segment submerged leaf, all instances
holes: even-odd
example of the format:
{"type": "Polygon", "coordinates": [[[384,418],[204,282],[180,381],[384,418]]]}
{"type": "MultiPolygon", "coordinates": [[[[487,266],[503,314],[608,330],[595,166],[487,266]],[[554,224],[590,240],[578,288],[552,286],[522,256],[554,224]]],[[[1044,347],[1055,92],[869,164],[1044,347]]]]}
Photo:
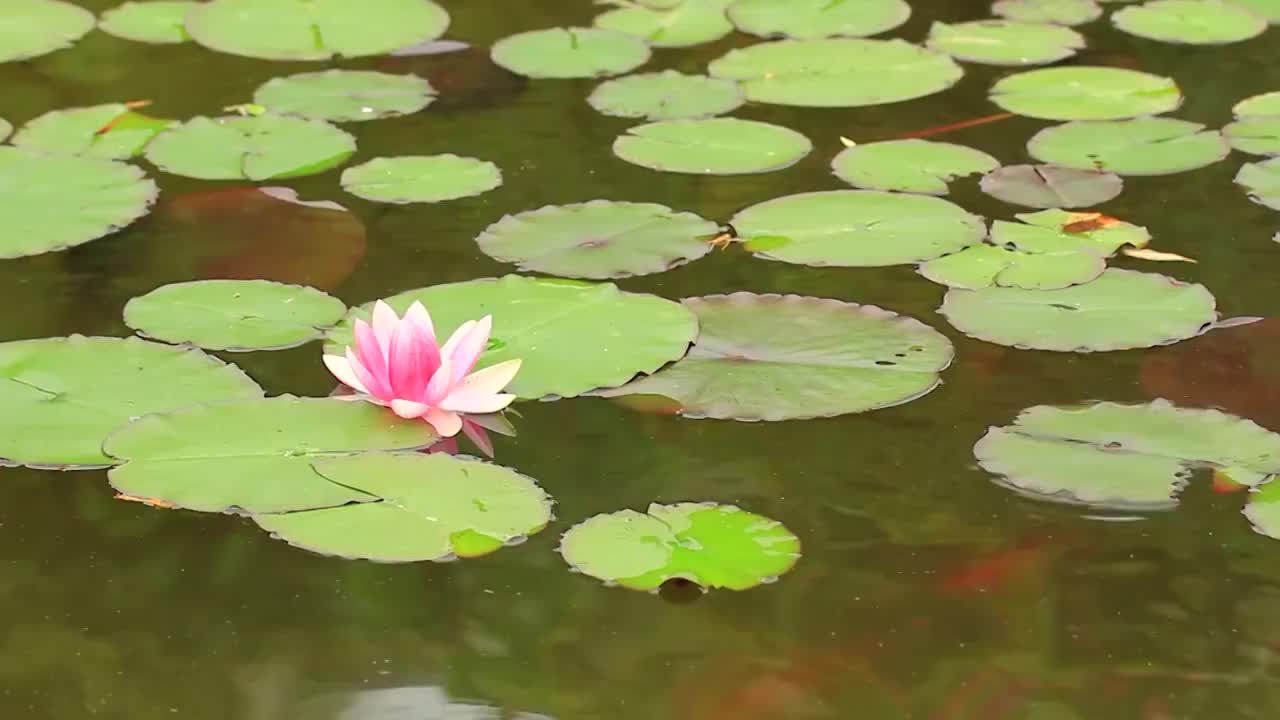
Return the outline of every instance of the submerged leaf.
{"type": "Polygon", "coordinates": [[[1123,181],[1115,174],[1097,170],[1083,170],[1052,165],[1014,165],[1000,168],[985,175],[979,183],[983,192],[1007,203],[1040,208],[1072,208],[1096,205],[1116,197],[1123,190],[1123,181]]]}

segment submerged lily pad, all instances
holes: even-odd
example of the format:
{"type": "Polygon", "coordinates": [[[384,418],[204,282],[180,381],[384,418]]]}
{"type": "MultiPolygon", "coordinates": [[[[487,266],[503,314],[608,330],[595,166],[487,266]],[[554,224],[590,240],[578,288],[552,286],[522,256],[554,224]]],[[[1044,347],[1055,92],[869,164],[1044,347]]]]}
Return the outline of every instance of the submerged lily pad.
{"type": "Polygon", "coordinates": [[[933,197],[872,191],[845,190],[805,193],[773,199],[744,209],[732,218],[731,223],[749,250],[764,258],[807,265],[868,267],[915,263],[944,255],[981,241],[987,233],[982,219],[945,200],[933,197]]]}
{"type": "Polygon", "coordinates": [[[1032,137],[1027,146],[1029,154],[1042,162],[1079,169],[1108,171],[1122,175],[1160,175],[1178,173],[1203,167],[1224,159],[1230,153],[1230,147],[1219,132],[1205,129],[1201,124],[1171,118],[1149,117],[1121,121],[1075,122],[1045,128],[1032,137]]]}
{"type": "Polygon", "coordinates": [[[1235,182],[1246,189],[1251,200],[1257,203],[1276,210],[1280,210],[1280,158],[1272,158],[1265,161],[1244,164],[1235,177],[1235,182]]]}
{"type": "Polygon", "coordinates": [[[706,588],[743,590],[774,580],[792,568],[800,557],[800,540],[782,524],[733,506],[710,503],[682,503],[675,505],[650,504],[646,514],[628,510],[595,516],[569,529],[562,538],[560,553],[573,569],[600,580],[634,590],[649,591],[658,589],[664,582],[678,577],[706,588]]]}
{"type": "Polygon", "coordinates": [[[0,223],[6,230],[0,238],[0,258],[13,258],[66,249],[105,236],[145,215],[157,196],[156,186],[136,167],[103,159],[41,155],[15,148],[0,146],[0,223]]]}
{"type": "Polygon", "coordinates": [[[93,14],[73,4],[59,0],[5,0],[0,19],[0,62],[7,62],[31,58],[69,47],[95,27],[96,19],[93,14]]]}
{"type": "Polygon", "coordinates": [[[911,7],[902,0],[737,0],[728,7],[728,17],[737,28],[745,32],[767,38],[781,36],[799,39],[811,39],[838,36],[861,37],[875,35],[902,25],[911,15],[911,7]]]}
{"type": "Polygon", "coordinates": [[[192,0],[148,0],[141,2],[131,0],[104,12],[98,24],[99,29],[117,37],[138,42],[158,44],[180,44],[191,39],[185,28],[185,16],[201,4],[192,0]]]}
{"type": "Polygon", "coordinates": [[[129,301],[124,310],[124,323],[147,337],[172,343],[188,343],[210,350],[243,350],[277,349],[296,346],[319,337],[342,318],[347,308],[342,302],[314,288],[282,284],[261,280],[209,280],[166,285],[129,301]]]}
{"type": "Polygon", "coordinates": [[[532,78],[563,79],[601,77],[623,74],[644,64],[651,57],[649,47],[641,40],[626,33],[596,28],[553,28],[520,33],[498,41],[491,49],[491,57],[494,63],[517,74],[532,78]]]}
{"type": "MultiPolygon", "coordinates": [[[[385,300],[400,314],[415,301],[421,301],[430,311],[438,337],[446,337],[465,321],[492,314],[494,319],[491,341],[476,367],[484,367],[515,358],[524,362],[508,391],[528,399],[548,396],[573,397],[597,388],[619,386],[640,373],[649,373],[684,355],[697,333],[697,320],[689,310],[677,303],[652,295],[621,292],[615,285],[556,279],[537,279],[512,275],[497,279],[486,279],[439,285],[408,291],[385,300]]],[[[339,327],[328,334],[333,345],[349,345],[352,340],[351,322],[355,317],[369,319],[371,304],[353,310],[339,327]]]]}
{"type": "Polygon", "coordinates": [[[1232,147],[1243,152],[1260,155],[1280,155],[1280,90],[1251,97],[1236,104],[1233,109],[1236,120],[1223,128],[1223,134],[1232,147]]]}
{"type": "Polygon", "coordinates": [[[717,233],[720,226],[691,213],[675,212],[664,205],[596,200],[587,203],[548,207],[507,216],[487,228],[477,239],[480,249],[495,260],[517,264],[523,270],[564,276],[596,279],[617,278],[661,272],[701,257],[712,250],[706,239],[717,233]]]}
{"type": "Polygon", "coordinates": [[[1176,109],[1182,102],[1181,91],[1172,79],[1133,70],[1108,67],[1075,66],[1035,69],[1006,77],[995,83],[990,92],[991,100],[1005,110],[1023,116],[1051,120],[1115,120],[1163,113],[1176,109]]]}
{"type": "Polygon", "coordinates": [[[992,6],[992,13],[1016,21],[1034,23],[1051,23],[1070,26],[1088,23],[1102,16],[1102,8],[1093,0],[996,0],[992,6]]]}
{"type": "Polygon", "coordinates": [[[321,72],[305,73],[270,80],[258,88],[254,95],[254,102],[267,108],[274,113],[335,122],[356,122],[412,114],[428,106],[435,98],[435,92],[428,81],[414,75],[400,75],[377,72],[332,69],[321,72]]]}
{"type": "Polygon", "coordinates": [[[223,363],[197,349],[176,347],[135,339],[68,337],[0,343],[0,461],[40,467],[103,467],[115,462],[101,450],[105,436],[136,417],[202,403],[262,397],[262,389],[235,366],[223,363]]]}
{"type": "Polygon", "coordinates": [[[999,161],[986,153],[961,145],[916,139],[907,139],[859,144],[842,151],[833,161],[833,169],[836,176],[854,186],[866,189],[944,195],[948,192],[948,182],[961,176],[988,172],[1000,166],[999,161]]]}
{"type": "Polygon", "coordinates": [[[1267,29],[1267,21],[1263,17],[1234,3],[1220,0],[1151,0],[1143,4],[1126,7],[1113,14],[1111,20],[1118,29],[1129,34],[1164,42],[1192,44],[1223,44],[1243,41],[1261,34],[1267,29]]]}
{"type": "Polygon", "coordinates": [[[1076,51],[1085,47],[1084,38],[1078,33],[1061,25],[1029,23],[1004,20],[980,20],[956,24],[933,22],[926,45],[931,49],[943,52],[962,61],[1007,66],[1029,65],[1051,63],[1074,55],[1076,51]]]}
{"type": "Polygon", "coordinates": [[[709,117],[729,112],[741,106],[745,100],[741,89],[736,82],[702,76],[687,75],[671,70],[658,73],[638,74],[607,81],[598,86],[588,98],[588,103],[599,112],[610,116],[656,120],[691,119],[709,117]]]}
{"type": "Polygon", "coordinates": [[[202,4],[186,16],[186,29],[198,43],[215,50],[238,55],[275,60],[327,60],[336,57],[357,57],[386,54],[401,48],[440,37],[448,27],[450,17],[440,6],[428,0],[287,0],[214,0],[202,4]]]}
{"type": "Polygon", "coordinates": [[[807,137],[791,129],[766,123],[735,118],[710,118],[697,120],[674,120],[651,123],[631,128],[613,143],[613,152],[621,159],[640,166],[666,172],[725,175],[769,172],[791,166],[811,152],[813,145],[807,137]]]}
{"type": "Polygon", "coordinates": [[[1018,348],[1070,352],[1111,351],[1169,344],[1198,335],[1204,328],[1218,319],[1214,297],[1202,285],[1182,283],[1166,276],[1112,268],[1090,283],[1056,290],[1031,290],[997,287],[975,290],[953,289],[948,292],[940,311],[957,330],[977,339],[1018,348]]]}
{"type": "Polygon", "coordinates": [[[686,47],[718,40],[733,31],[733,26],[725,16],[725,6],[729,0],[684,0],[668,8],[658,8],[629,3],[599,15],[594,19],[593,24],[600,28],[617,31],[639,37],[653,47],[686,47]]]}
{"type": "Polygon", "coordinates": [[[147,148],[146,158],[165,172],[201,179],[222,180],[248,179],[254,181],[289,178],[319,173],[345,162],[356,150],[354,138],[340,129],[321,121],[273,115],[251,117],[195,118],[167,130],[156,137],[147,148]]]}
{"type": "Polygon", "coordinates": [[[502,175],[498,167],[491,162],[451,155],[378,158],[344,170],[341,180],[343,188],[354,195],[371,201],[401,204],[419,202],[439,202],[478,195],[498,187],[502,184],[502,175]]]}
{"type": "Polygon", "coordinates": [[[964,72],[949,56],[899,40],[838,39],[788,40],[764,43],[733,50],[710,64],[708,73],[714,77],[741,81],[748,99],[756,102],[813,107],[851,107],[893,103],[934,94],[955,85],[964,72]]]}
{"type": "Polygon", "coordinates": [[[702,330],[689,354],[674,365],[622,387],[599,393],[605,397],[658,396],[675,401],[684,417],[776,421],[858,413],[903,403],[927,394],[939,384],[939,373],[949,365],[954,351],[946,337],[921,322],[876,307],[794,295],[758,295],[742,292],[684,300],[685,305],[696,313],[702,330]]]}
{"type": "Polygon", "coordinates": [[[1093,206],[1107,201],[1119,195],[1123,188],[1123,182],[1120,177],[1110,172],[1069,168],[1052,165],[1014,165],[1000,168],[984,176],[979,183],[982,191],[1007,203],[1040,208],[1069,208],[1093,206]]]}
{"type": "Polygon", "coordinates": [[[113,103],[89,107],[52,111],[30,121],[15,136],[12,142],[16,146],[42,153],[76,155],[109,159],[126,159],[141,154],[146,145],[159,133],[176,121],[153,118],[134,112],[125,104],[113,103]]]}

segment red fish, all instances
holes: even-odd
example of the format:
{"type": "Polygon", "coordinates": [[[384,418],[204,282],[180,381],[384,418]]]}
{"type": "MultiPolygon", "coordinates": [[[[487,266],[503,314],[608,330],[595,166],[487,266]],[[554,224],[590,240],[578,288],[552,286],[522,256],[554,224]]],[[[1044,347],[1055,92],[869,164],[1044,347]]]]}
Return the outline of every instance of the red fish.
{"type": "Polygon", "coordinates": [[[1042,566],[1050,550],[1049,544],[1051,539],[1038,538],[1019,542],[990,554],[977,557],[964,563],[958,568],[945,574],[940,583],[943,591],[949,593],[979,593],[1000,589],[1013,580],[1028,576],[1042,566]]]}

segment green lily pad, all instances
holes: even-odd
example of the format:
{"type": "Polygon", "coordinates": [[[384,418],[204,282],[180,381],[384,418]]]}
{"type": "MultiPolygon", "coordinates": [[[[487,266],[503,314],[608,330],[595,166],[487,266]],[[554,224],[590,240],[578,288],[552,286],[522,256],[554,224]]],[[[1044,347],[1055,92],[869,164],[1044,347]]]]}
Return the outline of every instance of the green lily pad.
{"type": "Polygon", "coordinates": [[[564,533],[559,550],[572,569],[608,583],[640,591],[654,591],[668,580],[680,578],[708,588],[743,590],[774,580],[791,569],[800,558],[800,541],[783,524],[732,506],[709,503],[682,503],[675,505],[650,504],[646,515],[630,510],[594,516],[564,533]]]}
{"type": "Polygon", "coordinates": [[[691,213],[675,212],[664,205],[596,200],[587,203],[548,207],[507,216],[487,228],[477,239],[480,249],[495,260],[517,264],[523,270],[570,277],[604,279],[658,273],[702,257],[712,249],[706,240],[718,232],[720,226],[691,213]]]}
{"type": "Polygon", "coordinates": [[[837,36],[865,37],[878,34],[902,25],[911,15],[911,7],[903,0],[737,0],[728,7],[728,17],[739,30],[766,38],[782,36],[799,39],[813,39],[837,36]]]}
{"type": "Polygon", "coordinates": [[[414,75],[397,75],[378,72],[331,69],[326,71],[300,74],[270,80],[258,88],[253,101],[275,113],[336,122],[366,121],[415,113],[428,106],[435,98],[436,93],[428,81],[414,75]]]}
{"type": "Polygon", "coordinates": [[[760,295],[741,293],[685,299],[684,304],[696,313],[702,330],[687,356],[668,368],[619,388],[598,393],[606,397],[655,396],[672,399],[683,417],[765,421],[800,419],[864,412],[907,402],[927,394],[939,384],[939,373],[950,364],[954,351],[950,342],[934,329],[918,321],[876,307],[794,295],[760,295]]]}
{"type": "Polygon", "coordinates": [[[124,104],[115,103],[89,107],[53,111],[31,120],[15,136],[12,141],[15,146],[42,153],[74,155],[111,159],[127,159],[140,154],[146,146],[157,134],[176,122],[172,120],[152,118],[132,111],[124,104]]]}
{"type": "Polygon", "coordinates": [[[104,159],[42,155],[11,147],[0,147],[0,223],[6,230],[0,238],[0,258],[13,258],[67,249],[105,236],[145,215],[157,196],[157,187],[136,167],[104,159]]]}
{"type": "Polygon", "coordinates": [[[349,0],[214,0],[204,3],[186,16],[186,28],[195,41],[214,50],[244,56],[276,60],[328,60],[336,57],[359,57],[385,54],[398,49],[440,37],[448,27],[450,17],[441,7],[428,0],[364,0],[354,3],[349,0]]]}
{"type": "Polygon", "coordinates": [[[400,204],[420,202],[439,202],[478,195],[498,187],[502,184],[501,170],[491,162],[450,155],[377,158],[345,170],[340,182],[347,192],[370,201],[400,204]]]}
{"type": "Polygon", "coordinates": [[[138,42],[157,44],[178,44],[192,40],[185,28],[186,15],[201,4],[191,0],[148,0],[140,3],[131,0],[104,12],[98,24],[98,28],[114,36],[138,42]]]}
{"type": "Polygon", "coordinates": [[[606,81],[597,87],[588,98],[588,104],[605,115],[630,118],[643,118],[656,121],[710,117],[730,112],[741,106],[745,100],[742,90],[735,82],[701,76],[687,75],[671,70],[658,73],[638,74],[606,81]]]}
{"type": "Polygon", "coordinates": [[[866,189],[944,195],[948,193],[948,182],[962,176],[988,172],[1000,166],[999,161],[986,153],[961,145],[916,139],[907,139],[859,144],[844,150],[833,159],[833,169],[836,176],[854,186],[866,189]]]}
{"type": "Polygon", "coordinates": [[[990,287],[1012,287],[1034,290],[1058,289],[1088,282],[1098,277],[1106,268],[1106,262],[1101,256],[1087,252],[1071,251],[1052,251],[1036,253],[1013,250],[995,244],[983,244],[921,264],[920,273],[930,280],[950,287],[974,290],[990,287]]]}
{"type": "Polygon", "coordinates": [[[813,147],[807,137],[791,129],[766,123],[735,118],[710,118],[693,120],[674,120],[651,123],[631,128],[614,142],[613,151],[621,160],[659,171],[698,174],[730,175],[770,172],[791,166],[810,153],[813,147]]]}
{"type": "Polygon", "coordinates": [[[491,49],[491,57],[494,63],[514,73],[532,78],[561,79],[602,77],[622,74],[641,66],[650,59],[649,45],[632,35],[616,31],[596,28],[552,28],[521,33],[498,41],[491,49]]]}
{"type": "Polygon", "coordinates": [[[378,500],[377,496],[330,481],[315,470],[317,462],[368,451],[410,450],[428,446],[436,439],[426,422],[400,419],[388,409],[366,402],[284,396],[265,399],[194,406],[177,412],[148,415],[130,423],[108,437],[102,449],[122,463],[108,474],[113,488],[124,494],[161,501],[177,508],[208,512],[243,511],[251,514],[298,511],[378,500]]]}
{"type": "Polygon", "coordinates": [[[652,47],[687,47],[715,41],[731,33],[734,28],[725,15],[726,0],[684,0],[669,8],[654,8],[628,3],[595,17],[593,23],[596,27],[621,32],[638,37],[652,47]]]}
{"type": "Polygon", "coordinates": [[[992,4],[992,13],[1011,20],[1033,23],[1051,23],[1070,26],[1085,24],[1097,19],[1102,16],[1102,7],[1092,0],[998,0],[992,4]]]}
{"type": "Polygon", "coordinates": [[[950,289],[940,311],[957,330],[977,339],[1018,348],[1070,352],[1111,351],[1169,344],[1196,336],[1218,319],[1214,298],[1202,285],[1182,283],[1166,276],[1111,268],[1091,282],[1057,290],[1031,290],[997,287],[976,290],[950,289]]]}
{"type": "Polygon", "coordinates": [[[1232,2],[1217,0],[1152,0],[1143,4],[1126,7],[1113,14],[1110,20],[1119,30],[1133,35],[1164,42],[1205,45],[1235,43],[1258,36],[1267,29],[1267,19],[1232,2]]]}
{"type": "MultiPolygon", "coordinates": [[[[619,386],[641,373],[650,373],[684,355],[697,333],[697,320],[691,312],[680,304],[651,295],[620,292],[616,286],[559,279],[537,279],[511,275],[498,279],[486,279],[439,285],[405,292],[385,300],[396,311],[403,314],[414,301],[421,301],[431,314],[438,337],[446,337],[462,323],[491,313],[494,319],[491,341],[476,367],[484,367],[512,359],[522,359],[523,365],[507,391],[528,399],[547,396],[574,397],[596,388],[619,386]]],[[[333,351],[352,342],[351,322],[356,318],[370,319],[371,304],[354,309],[329,336],[333,351]]]]}
{"type": "Polygon", "coordinates": [[[1005,66],[1019,66],[1051,63],[1069,57],[1085,47],[1085,40],[1080,34],[1064,26],[1044,23],[1029,23],[1006,20],[980,20],[956,24],[933,22],[926,44],[930,49],[942,52],[962,61],[1005,66]]]}
{"type": "Polygon", "coordinates": [[[105,467],[115,462],[101,450],[106,435],[136,417],[197,404],[261,397],[262,389],[234,365],[227,365],[197,349],[175,347],[134,339],[70,337],[0,343],[0,459],[4,462],[40,467],[105,467]]]}
{"type": "Polygon", "coordinates": [[[1031,70],[1006,77],[997,82],[990,91],[991,100],[1006,111],[1029,117],[1050,120],[1115,120],[1163,113],[1176,109],[1182,102],[1181,91],[1172,79],[1132,70],[1108,67],[1071,66],[1031,70]]]}
{"type": "Polygon", "coordinates": [[[1085,170],[1049,165],[1014,165],[1000,168],[984,176],[979,183],[982,191],[1006,203],[1041,208],[1072,208],[1093,206],[1107,201],[1119,195],[1123,188],[1123,180],[1113,173],[1096,170],[1085,170]]]}
{"type": "Polygon", "coordinates": [[[1276,210],[1280,210],[1280,158],[1272,158],[1265,161],[1244,164],[1235,177],[1235,182],[1246,189],[1251,200],[1257,203],[1276,210]]]}
{"type": "Polygon", "coordinates": [[[1280,483],[1272,481],[1255,489],[1249,494],[1248,501],[1243,512],[1255,531],[1261,534],[1274,539],[1280,539],[1280,483]]]}
{"type": "Polygon", "coordinates": [[[934,94],[955,85],[964,72],[949,56],[899,40],[838,39],[788,40],[764,43],[733,50],[710,64],[708,73],[713,77],[741,81],[748,99],[755,102],[812,107],[852,107],[893,103],[934,94]]]}
{"type": "Polygon", "coordinates": [[[273,115],[262,115],[250,117],[195,118],[167,130],[156,137],[147,147],[146,158],[165,172],[201,179],[258,181],[296,177],[319,173],[344,163],[356,150],[354,138],[336,127],[320,121],[273,115]]]}
{"type": "Polygon", "coordinates": [[[1109,256],[1125,245],[1137,248],[1147,247],[1151,237],[1147,228],[1120,221],[1113,220],[1095,229],[1087,230],[1067,230],[1071,226],[1094,217],[1092,213],[1075,213],[1057,209],[1050,209],[1031,213],[1022,213],[1014,216],[1021,222],[1015,223],[998,220],[991,225],[990,242],[996,245],[1033,253],[1068,251],[1087,252],[1102,256],[1109,256]]]}
{"type": "Polygon", "coordinates": [[[509,469],[476,460],[460,459],[446,454],[394,453],[369,453],[318,461],[311,466],[318,475],[338,485],[359,490],[380,500],[283,514],[260,514],[253,517],[259,526],[292,545],[326,555],[383,562],[443,561],[456,557],[475,557],[489,554],[507,545],[515,544],[546,527],[551,519],[551,498],[531,480],[509,469]]]}
{"type": "Polygon", "coordinates": [[[239,351],[279,349],[296,346],[318,338],[343,317],[347,308],[342,302],[314,288],[282,284],[261,280],[207,280],[166,285],[128,302],[124,310],[125,324],[147,337],[172,343],[189,343],[206,349],[239,351]]]}
{"type": "Polygon", "coordinates": [[[1232,3],[1249,9],[1268,20],[1272,24],[1280,24],[1280,0],[1231,0],[1232,3]]]}
{"type": "Polygon", "coordinates": [[[982,219],[947,201],[934,197],[870,191],[845,190],[805,193],[773,199],[744,209],[732,218],[731,223],[748,250],[763,258],[806,265],[868,267],[915,263],[934,258],[982,241],[987,231],[982,219]]]}
{"type": "Polygon", "coordinates": [[[96,19],[93,14],[68,2],[57,0],[6,0],[0,18],[0,63],[28,59],[69,47],[95,27],[96,19]]]}
{"type": "Polygon", "coordinates": [[[1101,170],[1123,175],[1165,175],[1196,169],[1221,161],[1230,153],[1230,147],[1219,132],[1205,129],[1201,124],[1171,118],[1150,117],[1127,120],[1095,122],[1074,122],[1043,129],[1030,139],[1027,146],[1030,155],[1041,162],[1085,170],[1101,170]]]}
{"type": "Polygon", "coordinates": [[[1248,421],[1218,411],[1178,408],[1163,399],[1141,405],[1098,403],[1082,407],[1037,406],[1023,411],[1010,426],[990,429],[973,450],[982,468],[1001,477],[1000,482],[1020,492],[1043,499],[1117,509],[1160,509],[1177,505],[1177,495],[1189,480],[1193,467],[1237,468],[1264,475],[1280,472],[1280,436],[1248,421]]]}
{"type": "Polygon", "coordinates": [[[1233,109],[1236,120],[1223,128],[1223,134],[1232,147],[1243,152],[1260,155],[1280,155],[1280,91],[1267,93],[1248,98],[1236,104],[1233,109]]]}

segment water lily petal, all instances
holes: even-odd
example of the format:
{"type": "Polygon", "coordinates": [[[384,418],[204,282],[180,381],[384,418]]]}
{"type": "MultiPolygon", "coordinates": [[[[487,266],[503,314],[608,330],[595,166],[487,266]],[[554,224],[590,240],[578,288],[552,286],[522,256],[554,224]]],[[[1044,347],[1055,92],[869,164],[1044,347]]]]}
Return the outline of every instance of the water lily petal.
{"type": "Polygon", "coordinates": [[[491,366],[475,372],[465,377],[458,386],[460,390],[489,393],[497,393],[502,391],[512,380],[521,368],[522,360],[514,359],[491,366]]]}
{"type": "Polygon", "coordinates": [[[488,458],[494,458],[494,447],[488,435],[483,428],[479,424],[472,422],[466,418],[463,418],[462,427],[462,431],[480,451],[481,450],[488,458]]]}
{"type": "Polygon", "coordinates": [[[346,350],[346,360],[355,377],[364,389],[363,392],[384,400],[390,400],[393,396],[390,388],[385,379],[370,372],[358,359],[352,349],[349,346],[346,350]]]}
{"type": "Polygon", "coordinates": [[[384,357],[390,356],[390,344],[395,327],[399,324],[400,320],[393,309],[382,300],[378,300],[375,304],[372,316],[372,326],[384,357]]]}
{"type": "Polygon", "coordinates": [[[438,357],[438,352],[434,343],[422,328],[410,322],[404,321],[397,325],[393,334],[388,359],[388,371],[389,383],[396,397],[416,401],[424,397],[427,385],[432,375],[432,359],[438,357]]]}
{"type": "Polygon", "coordinates": [[[356,355],[363,365],[374,374],[385,375],[387,368],[387,361],[380,344],[372,327],[362,320],[357,319],[354,324],[355,346],[356,355]]]}
{"type": "Polygon", "coordinates": [[[437,406],[440,401],[449,395],[453,388],[451,362],[448,356],[442,354],[440,367],[432,376],[428,383],[422,401],[437,406]]]}
{"type": "Polygon", "coordinates": [[[471,371],[480,355],[483,351],[490,337],[492,325],[492,316],[485,316],[479,320],[452,350],[450,356],[453,373],[453,380],[456,384],[471,371]]]}
{"type": "Polygon", "coordinates": [[[390,406],[394,413],[402,418],[411,419],[422,417],[432,408],[426,404],[400,399],[395,399],[391,401],[390,406]]]}
{"type": "Polygon", "coordinates": [[[473,320],[468,320],[458,327],[451,335],[441,348],[440,353],[442,357],[452,359],[458,346],[466,336],[470,333],[477,323],[473,320]]]}
{"type": "Polygon", "coordinates": [[[497,412],[506,408],[518,397],[513,394],[498,394],[456,392],[451,394],[438,404],[441,409],[464,413],[485,414],[497,412]]]}
{"type": "Polygon", "coordinates": [[[342,383],[361,393],[368,393],[366,386],[362,383],[353,370],[351,363],[346,358],[327,354],[323,358],[323,362],[332,374],[342,383]]]}
{"type": "Polygon", "coordinates": [[[497,413],[491,414],[481,414],[468,416],[465,420],[488,431],[499,433],[505,436],[514,437],[517,435],[516,429],[509,419],[503,414],[497,413]]]}
{"type": "Polygon", "coordinates": [[[429,409],[423,417],[425,421],[431,424],[436,433],[445,438],[452,437],[458,433],[462,426],[462,419],[458,414],[433,407],[429,409]]]}
{"type": "Polygon", "coordinates": [[[433,322],[428,312],[423,304],[419,301],[414,301],[404,315],[403,321],[412,323],[416,326],[420,327],[431,340],[433,344],[437,343],[433,322]]]}
{"type": "MultiPolygon", "coordinates": [[[[410,307],[401,322],[409,324],[419,333],[423,342],[420,350],[423,354],[423,371],[428,380],[440,366],[440,354],[432,320],[426,309],[419,301],[415,301],[410,307]]],[[[423,382],[425,388],[426,378],[423,382]]]]}

